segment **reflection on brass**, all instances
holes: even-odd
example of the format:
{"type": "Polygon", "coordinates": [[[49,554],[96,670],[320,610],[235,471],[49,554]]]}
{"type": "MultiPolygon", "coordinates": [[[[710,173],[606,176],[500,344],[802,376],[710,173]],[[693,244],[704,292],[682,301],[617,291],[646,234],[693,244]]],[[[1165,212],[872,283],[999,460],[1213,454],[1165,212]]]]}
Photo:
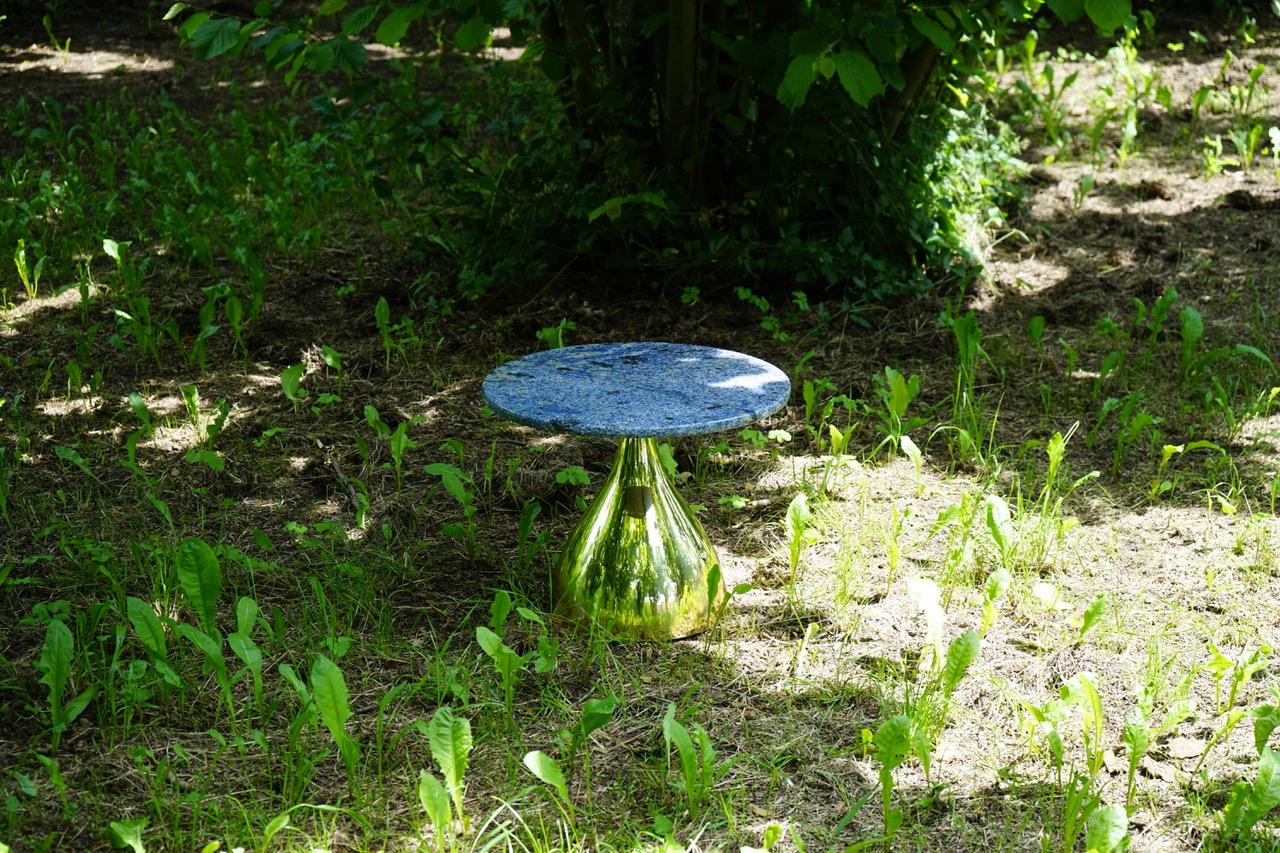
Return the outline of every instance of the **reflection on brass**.
{"type": "Polygon", "coordinates": [[[553,593],[560,613],[574,618],[589,619],[619,638],[638,640],[674,639],[698,633],[709,628],[710,601],[717,605],[727,596],[717,570],[714,590],[709,588],[717,558],[702,527],[663,470],[654,438],[622,439],[613,468],[592,505],[571,536],[553,579],[553,593]]]}

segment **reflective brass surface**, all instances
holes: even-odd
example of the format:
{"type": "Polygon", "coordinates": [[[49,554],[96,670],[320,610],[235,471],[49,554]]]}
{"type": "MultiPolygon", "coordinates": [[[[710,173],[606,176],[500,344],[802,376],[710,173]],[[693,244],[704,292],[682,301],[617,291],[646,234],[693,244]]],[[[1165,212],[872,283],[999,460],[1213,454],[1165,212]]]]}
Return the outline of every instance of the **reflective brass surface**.
{"type": "Polygon", "coordinates": [[[706,631],[714,608],[726,595],[714,550],[703,529],[662,468],[656,442],[653,438],[628,438],[621,441],[613,467],[600,492],[569,539],[553,579],[553,595],[561,615],[591,621],[617,638],[637,640],[674,639],[706,631]]]}

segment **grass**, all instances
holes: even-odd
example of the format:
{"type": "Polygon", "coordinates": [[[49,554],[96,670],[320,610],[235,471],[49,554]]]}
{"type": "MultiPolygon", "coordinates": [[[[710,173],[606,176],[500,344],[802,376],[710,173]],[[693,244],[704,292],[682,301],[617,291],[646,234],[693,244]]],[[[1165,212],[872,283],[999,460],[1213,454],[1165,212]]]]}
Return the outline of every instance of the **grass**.
{"type": "MultiPolygon", "coordinates": [[[[1178,110],[1195,96],[1185,80],[1223,61],[1206,53],[1160,73],[1144,45],[1103,58],[1053,56],[1058,81],[1080,77],[1025,110],[1032,142],[1052,137],[1058,180],[1032,185],[1021,232],[992,251],[991,278],[967,295],[866,312],[872,331],[852,333],[836,304],[797,298],[797,310],[744,332],[742,296],[705,281],[691,311],[683,284],[606,293],[548,285],[515,311],[506,293],[458,301],[439,282],[449,260],[414,248],[432,215],[430,190],[388,195],[365,178],[378,127],[269,105],[238,72],[216,72],[217,112],[185,107],[166,93],[113,92],[91,100],[23,99],[0,114],[9,135],[0,201],[0,245],[22,253],[0,298],[0,577],[3,794],[0,839],[16,849],[490,849],[1110,849],[1126,832],[1131,849],[1274,849],[1273,719],[1277,610],[1274,296],[1267,284],[1279,260],[1253,240],[1277,188],[1263,175],[1253,205],[1222,203],[1233,178],[1203,173],[1197,139],[1171,124],[1101,127],[1088,99],[1102,73],[1133,98],[1164,85],[1178,110]],[[732,600],[712,634],[679,643],[619,645],[545,613],[548,569],[612,456],[608,442],[538,435],[483,411],[477,383],[494,364],[544,344],[654,336],[653,311],[670,318],[661,336],[734,346],[786,366],[805,396],[755,430],[671,447],[678,478],[718,546],[732,600]],[[1182,201],[1139,188],[1157,179],[1182,201]]],[[[1235,57],[1198,113],[1205,124],[1251,120],[1272,103],[1270,75],[1249,81],[1251,46],[1231,42],[1235,57]]],[[[1047,54],[1032,50],[1023,98],[1034,97],[1047,54]]]]}

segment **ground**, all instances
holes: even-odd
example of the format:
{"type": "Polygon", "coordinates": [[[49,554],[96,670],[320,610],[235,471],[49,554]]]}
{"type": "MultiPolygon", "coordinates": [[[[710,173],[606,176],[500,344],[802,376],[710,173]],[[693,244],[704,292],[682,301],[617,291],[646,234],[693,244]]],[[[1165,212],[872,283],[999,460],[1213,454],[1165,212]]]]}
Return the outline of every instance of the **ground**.
{"type": "MultiPolygon", "coordinates": [[[[5,814],[0,839],[16,849],[96,849],[140,826],[146,849],[433,849],[441,837],[420,804],[419,771],[440,775],[427,723],[447,704],[474,734],[458,847],[727,849],[760,844],[772,822],[789,828],[775,848],[841,849],[882,835],[879,730],[898,713],[933,739],[928,773],[917,755],[893,773],[899,849],[1077,850],[1072,820],[1127,804],[1130,850],[1177,851],[1246,844],[1219,825],[1232,783],[1258,775],[1253,710],[1277,699],[1271,656],[1280,636],[1275,387],[1279,182],[1267,130],[1277,124],[1276,32],[1167,18],[1129,54],[1088,37],[1054,34],[1000,74],[1028,85],[992,97],[992,108],[1028,135],[1025,206],[993,240],[984,277],[920,301],[850,310],[828,294],[772,294],[768,313],[746,305],[729,287],[664,280],[609,287],[582,272],[469,300],[448,298],[444,259],[421,253],[385,202],[346,193],[343,139],[306,108],[287,130],[264,107],[283,90],[249,64],[200,64],[160,23],[64,24],[55,47],[38,27],[0,30],[0,85],[27,96],[6,111],[4,228],[54,256],[34,297],[7,271],[0,321],[0,592],[5,814]],[[611,643],[568,624],[543,627],[549,567],[612,460],[610,441],[540,434],[487,412],[479,383],[492,366],[545,345],[559,325],[565,344],[657,338],[728,347],[770,359],[793,377],[793,403],[748,432],[673,442],[677,478],[717,547],[733,597],[713,632],[668,644],[611,643]],[[74,644],[65,699],[95,691],[56,743],[49,702],[50,619],[70,625],[74,644]],[[702,782],[686,785],[663,726],[669,708],[716,750],[702,782]],[[200,551],[189,540],[208,542],[220,563],[221,589],[212,626],[182,580],[200,551]],[[489,623],[526,659],[508,696],[474,632],[489,623]],[[952,693],[930,649],[973,630],[982,647],[952,693]],[[257,696],[243,643],[221,646],[225,676],[192,637],[196,625],[253,639],[264,687],[257,696]],[[569,779],[565,804],[520,764],[531,749],[558,757],[569,779]],[[573,750],[571,732],[586,701],[618,697],[613,717],[573,750]],[[307,718],[306,688],[350,710],[343,736],[307,718]],[[228,295],[258,275],[262,311],[233,332],[228,295]],[[107,249],[140,221],[184,229],[184,239],[107,249]],[[919,395],[895,412],[882,398],[887,367],[919,381],[919,395]],[[162,655],[147,649],[133,598],[159,618],[162,655]],[[433,463],[451,464],[465,476],[460,494],[447,493],[433,463]],[[504,590],[528,610],[499,620],[490,605],[504,590]],[[361,744],[352,773],[333,744],[345,737],[361,744]],[[341,666],[342,691],[314,664],[321,654],[341,666]]],[[[1252,843],[1273,850],[1279,836],[1267,817],[1252,843]]]]}

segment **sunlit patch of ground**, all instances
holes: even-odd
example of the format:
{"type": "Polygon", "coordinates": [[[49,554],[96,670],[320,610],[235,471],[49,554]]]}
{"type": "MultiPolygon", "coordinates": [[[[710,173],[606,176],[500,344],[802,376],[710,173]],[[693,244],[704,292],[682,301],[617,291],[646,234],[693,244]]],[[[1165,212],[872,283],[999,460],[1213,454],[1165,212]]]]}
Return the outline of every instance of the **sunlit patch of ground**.
{"type": "Polygon", "coordinates": [[[10,46],[0,46],[0,68],[6,73],[15,75],[39,70],[78,75],[93,80],[135,72],[148,72],[153,73],[171,71],[175,66],[174,61],[142,52],[124,52],[100,48],[86,50],[71,42],[63,49],[47,44],[32,44],[21,49],[10,46]]]}

